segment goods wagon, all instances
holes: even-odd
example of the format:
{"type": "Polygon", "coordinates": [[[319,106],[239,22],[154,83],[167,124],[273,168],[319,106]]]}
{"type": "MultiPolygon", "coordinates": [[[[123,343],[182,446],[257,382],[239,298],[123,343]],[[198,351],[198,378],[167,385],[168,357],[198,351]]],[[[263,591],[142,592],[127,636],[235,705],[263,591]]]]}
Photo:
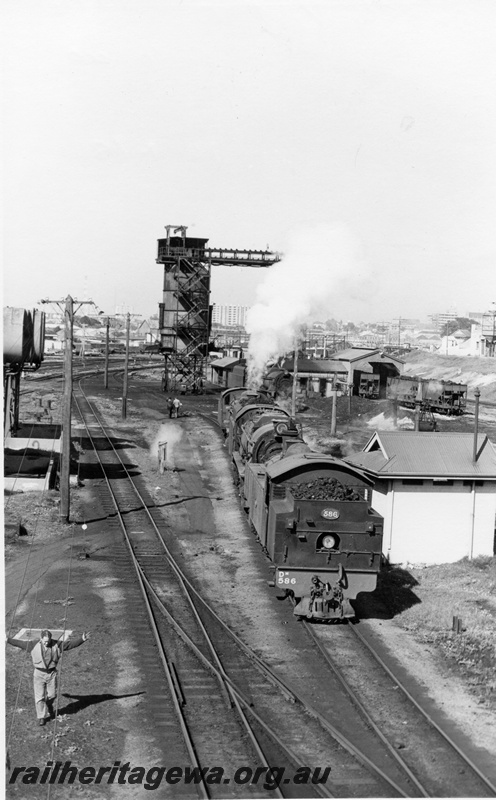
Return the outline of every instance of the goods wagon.
{"type": "Polygon", "coordinates": [[[435,412],[448,415],[460,415],[464,413],[466,407],[467,385],[453,382],[433,379],[424,379],[412,376],[388,377],[386,395],[387,399],[397,400],[399,404],[413,409],[416,403],[420,402],[423,408],[435,412]]]}

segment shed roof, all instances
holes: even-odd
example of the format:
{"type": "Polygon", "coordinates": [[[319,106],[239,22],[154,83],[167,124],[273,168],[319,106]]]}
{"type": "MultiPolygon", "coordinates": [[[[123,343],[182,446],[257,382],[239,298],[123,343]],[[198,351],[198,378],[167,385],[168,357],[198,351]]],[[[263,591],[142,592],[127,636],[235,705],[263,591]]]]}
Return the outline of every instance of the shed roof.
{"type": "Polygon", "coordinates": [[[241,360],[240,358],[224,357],[211,362],[211,367],[216,369],[219,368],[225,368],[239,364],[241,360]]]}
{"type": "Polygon", "coordinates": [[[491,479],[496,481],[496,448],[484,433],[477,436],[477,461],[473,464],[473,450],[474,438],[472,433],[449,433],[394,431],[376,431],[362,452],[354,454],[348,458],[349,461],[363,468],[377,476],[400,477],[426,477],[461,478],[465,477],[491,479]]]}
{"type": "MultiPolygon", "coordinates": [[[[298,358],[297,365],[297,370],[299,374],[310,373],[323,373],[346,372],[346,366],[341,362],[336,360],[322,359],[308,359],[298,358]]],[[[294,367],[294,359],[286,359],[283,363],[281,368],[288,372],[293,373],[294,367]]]]}
{"type": "Polygon", "coordinates": [[[348,361],[352,363],[356,361],[365,360],[371,363],[377,363],[379,360],[385,363],[392,362],[400,364],[404,364],[404,361],[396,356],[385,353],[380,349],[360,348],[352,347],[334,354],[334,359],[341,361],[348,361]]]}
{"type": "Polygon", "coordinates": [[[377,355],[380,351],[379,349],[361,348],[349,348],[334,354],[335,358],[342,361],[352,361],[370,357],[377,355]]]}

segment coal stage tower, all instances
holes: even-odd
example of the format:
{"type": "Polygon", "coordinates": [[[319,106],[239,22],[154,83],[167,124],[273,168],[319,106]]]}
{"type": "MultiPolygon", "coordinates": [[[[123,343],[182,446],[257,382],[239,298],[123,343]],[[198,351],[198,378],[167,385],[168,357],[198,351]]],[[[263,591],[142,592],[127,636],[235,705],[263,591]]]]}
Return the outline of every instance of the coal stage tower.
{"type": "Polygon", "coordinates": [[[187,236],[187,227],[168,225],[166,238],[158,239],[158,252],[156,262],[164,266],[163,300],[159,305],[159,330],[161,351],[165,358],[165,366],[163,387],[165,391],[197,391],[204,381],[211,322],[210,283],[212,266],[218,265],[266,268],[280,260],[279,254],[266,250],[244,250],[207,247],[208,239],[187,236]]]}

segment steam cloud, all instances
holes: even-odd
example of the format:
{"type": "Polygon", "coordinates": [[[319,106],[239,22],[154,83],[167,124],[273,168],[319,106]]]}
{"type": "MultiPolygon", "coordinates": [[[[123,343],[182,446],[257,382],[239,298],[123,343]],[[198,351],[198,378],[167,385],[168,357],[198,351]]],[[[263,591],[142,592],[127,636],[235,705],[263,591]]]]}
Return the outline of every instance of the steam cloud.
{"type": "Polygon", "coordinates": [[[173,464],[173,454],[175,445],[180,441],[183,435],[183,429],[175,422],[170,421],[166,423],[161,424],[155,437],[150,447],[150,455],[154,458],[158,458],[158,447],[159,443],[167,442],[167,452],[166,461],[169,467],[173,464]]]}
{"type": "Polygon", "coordinates": [[[257,288],[257,303],[250,309],[247,320],[247,330],[250,335],[250,343],[248,353],[248,386],[259,387],[267,363],[293,349],[300,326],[320,318],[341,317],[338,301],[339,297],[354,294],[358,280],[363,279],[364,265],[357,242],[343,225],[320,225],[295,232],[290,239],[282,260],[268,269],[264,282],[257,288]]]}

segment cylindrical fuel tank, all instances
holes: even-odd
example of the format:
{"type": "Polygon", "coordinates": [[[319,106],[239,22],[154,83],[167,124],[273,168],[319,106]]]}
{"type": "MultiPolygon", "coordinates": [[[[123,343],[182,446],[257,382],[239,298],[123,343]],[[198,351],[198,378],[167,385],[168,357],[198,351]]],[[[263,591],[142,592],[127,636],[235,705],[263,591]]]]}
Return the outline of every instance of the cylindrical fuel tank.
{"type": "Polygon", "coordinates": [[[37,309],[30,311],[18,308],[6,307],[4,311],[4,362],[11,364],[25,364],[38,365],[43,361],[45,337],[45,313],[37,309]]]}
{"type": "Polygon", "coordinates": [[[33,309],[32,313],[32,344],[31,353],[29,359],[30,363],[39,365],[43,361],[45,340],[45,313],[37,309],[33,309]]]}
{"type": "Polygon", "coordinates": [[[9,307],[3,309],[3,342],[4,362],[9,364],[22,363],[26,361],[30,352],[30,341],[32,330],[32,321],[29,314],[25,309],[9,307]]]}

